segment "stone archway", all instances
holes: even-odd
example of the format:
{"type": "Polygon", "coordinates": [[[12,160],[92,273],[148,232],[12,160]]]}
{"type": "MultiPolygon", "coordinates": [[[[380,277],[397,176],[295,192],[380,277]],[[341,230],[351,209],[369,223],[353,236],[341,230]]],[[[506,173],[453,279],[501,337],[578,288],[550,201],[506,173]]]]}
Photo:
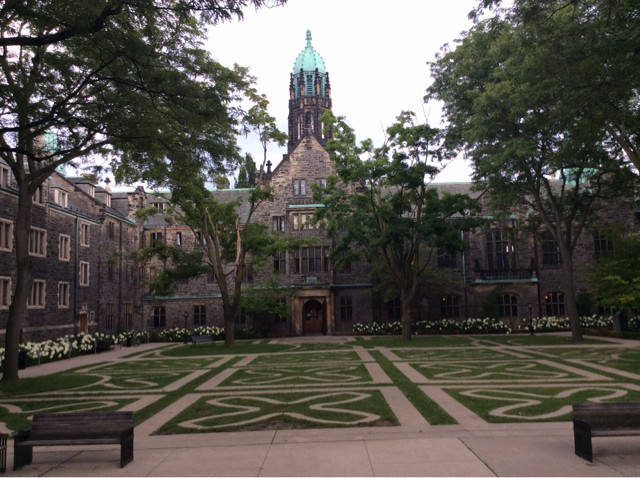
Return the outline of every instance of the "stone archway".
{"type": "Polygon", "coordinates": [[[324,334],[326,330],[326,317],[325,308],[323,304],[317,300],[313,299],[304,302],[303,313],[303,334],[324,334]]]}

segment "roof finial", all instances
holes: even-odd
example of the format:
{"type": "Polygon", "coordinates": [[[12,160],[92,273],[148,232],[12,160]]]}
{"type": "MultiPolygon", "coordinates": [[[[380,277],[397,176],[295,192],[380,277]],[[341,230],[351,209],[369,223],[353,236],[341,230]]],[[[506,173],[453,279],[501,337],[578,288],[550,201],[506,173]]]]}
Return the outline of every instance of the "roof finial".
{"type": "Polygon", "coordinates": [[[306,35],[306,39],[308,44],[310,44],[312,39],[311,30],[307,30],[306,35]]]}

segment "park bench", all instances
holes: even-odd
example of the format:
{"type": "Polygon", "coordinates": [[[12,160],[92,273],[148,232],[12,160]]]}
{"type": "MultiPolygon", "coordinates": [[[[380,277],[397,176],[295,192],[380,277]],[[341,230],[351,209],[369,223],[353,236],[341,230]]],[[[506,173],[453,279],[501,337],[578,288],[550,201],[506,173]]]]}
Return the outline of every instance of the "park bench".
{"type": "Polygon", "coordinates": [[[193,345],[196,345],[197,343],[214,342],[213,337],[210,335],[192,335],[191,340],[193,345]]]}
{"type": "Polygon", "coordinates": [[[591,462],[593,462],[592,437],[617,436],[633,436],[640,435],[640,402],[582,402],[573,404],[573,421],[575,454],[591,462]]]}
{"type": "Polygon", "coordinates": [[[134,433],[133,418],[133,412],[77,412],[73,413],[34,414],[31,427],[13,433],[14,439],[14,470],[32,462],[33,446],[81,445],[86,444],[96,445],[101,444],[120,444],[120,468],[124,466],[133,460],[134,433]]]}

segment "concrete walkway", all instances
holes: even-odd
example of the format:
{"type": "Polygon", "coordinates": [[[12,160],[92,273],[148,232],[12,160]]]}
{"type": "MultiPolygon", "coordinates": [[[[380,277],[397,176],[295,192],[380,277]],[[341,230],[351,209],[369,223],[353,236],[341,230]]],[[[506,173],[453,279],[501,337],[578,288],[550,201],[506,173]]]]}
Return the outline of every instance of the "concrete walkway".
{"type": "MultiPolygon", "coordinates": [[[[594,439],[595,462],[590,463],[574,455],[572,426],[569,422],[512,424],[489,424],[444,393],[434,397],[438,390],[424,385],[422,389],[458,420],[458,425],[431,426],[421,417],[411,413],[402,394],[387,393],[385,397],[394,411],[405,410],[405,415],[398,416],[402,426],[386,427],[261,431],[152,436],[156,423],[164,421],[163,413],[173,414],[170,407],[135,428],[135,460],[122,469],[118,467],[119,449],[114,446],[36,448],[33,464],[13,472],[13,440],[9,440],[7,476],[636,476],[640,475],[640,437],[615,437],[594,439]]],[[[36,376],[117,359],[138,350],[149,350],[166,344],[148,344],[136,349],[123,349],[46,364],[21,371],[21,378],[36,376]]]]}

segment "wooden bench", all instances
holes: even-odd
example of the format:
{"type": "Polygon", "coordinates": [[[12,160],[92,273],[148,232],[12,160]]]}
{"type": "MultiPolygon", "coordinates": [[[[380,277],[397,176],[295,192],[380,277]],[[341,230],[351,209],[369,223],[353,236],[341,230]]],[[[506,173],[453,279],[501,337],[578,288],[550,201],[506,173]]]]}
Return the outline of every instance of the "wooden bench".
{"type": "Polygon", "coordinates": [[[582,402],[573,404],[573,421],[575,454],[591,462],[593,462],[592,437],[615,436],[635,436],[640,435],[640,402],[582,402]]]}
{"type": "Polygon", "coordinates": [[[192,335],[191,340],[193,345],[196,345],[197,343],[214,342],[213,337],[210,335],[192,335]]]}
{"type": "Polygon", "coordinates": [[[30,428],[14,432],[14,470],[28,464],[32,463],[33,446],[45,446],[97,444],[120,444],[120,468],[124,466],[133,460],[134,437],[133,412],[81,412],[72,413],[35,414],[30,428]]]}

